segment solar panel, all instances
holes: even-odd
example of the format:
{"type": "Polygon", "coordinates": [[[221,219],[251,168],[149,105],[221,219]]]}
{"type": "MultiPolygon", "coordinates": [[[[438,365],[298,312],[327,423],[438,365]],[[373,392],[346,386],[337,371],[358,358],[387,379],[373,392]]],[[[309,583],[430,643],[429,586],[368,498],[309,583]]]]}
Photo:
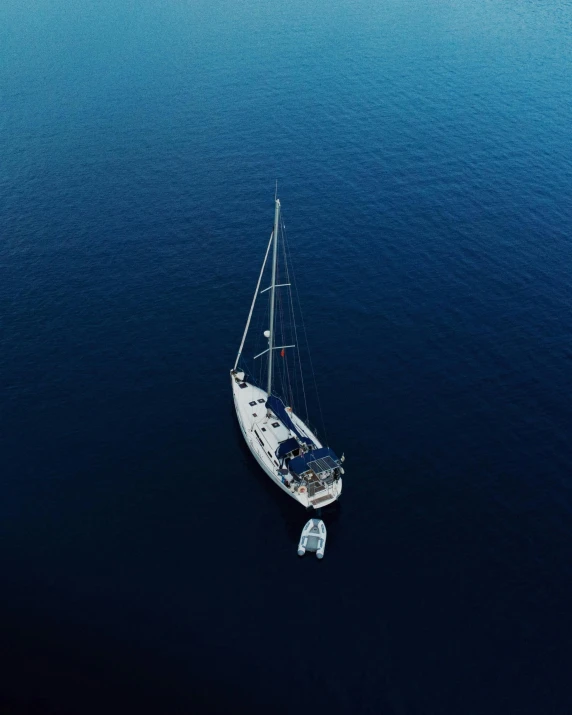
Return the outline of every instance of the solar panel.
{"type": "Polygon", "coordinates": [[[326,457],[317,459],[307,464],[308,467],[317,474],[334,469],[338,466],[331,457],[327,456],[326,457]]]}

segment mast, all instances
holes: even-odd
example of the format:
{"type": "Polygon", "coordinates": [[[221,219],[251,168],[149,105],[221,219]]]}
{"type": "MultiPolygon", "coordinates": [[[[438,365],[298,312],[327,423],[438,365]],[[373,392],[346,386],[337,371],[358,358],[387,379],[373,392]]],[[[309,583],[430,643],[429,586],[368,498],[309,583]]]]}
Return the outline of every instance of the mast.
{"type": "Polygon", "coordinates": [[[279,199],[275,199],[275,209],[274,228],[272,237],[273,243],[272,273],[270,297],[270,315],[269,336],[268,340],[269,348],[267,392],[269,398],[271,396],[274,338],[274,324],[275,302],[276,275],[277,261],[277,242],[279,225],[280,209],[280,203],[279,199]]]}

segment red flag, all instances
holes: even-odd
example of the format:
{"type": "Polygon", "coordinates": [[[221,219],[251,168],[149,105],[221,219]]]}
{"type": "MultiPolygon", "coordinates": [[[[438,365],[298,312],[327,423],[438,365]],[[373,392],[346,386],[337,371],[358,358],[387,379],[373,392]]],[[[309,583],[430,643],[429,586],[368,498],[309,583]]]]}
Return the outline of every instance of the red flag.
{"type": "Polygon", "coordinates": [[[285,351],[286,350],[282,349],[280,355],[281,353],[281,357],[284,357],[285,355],[285,351]]]}

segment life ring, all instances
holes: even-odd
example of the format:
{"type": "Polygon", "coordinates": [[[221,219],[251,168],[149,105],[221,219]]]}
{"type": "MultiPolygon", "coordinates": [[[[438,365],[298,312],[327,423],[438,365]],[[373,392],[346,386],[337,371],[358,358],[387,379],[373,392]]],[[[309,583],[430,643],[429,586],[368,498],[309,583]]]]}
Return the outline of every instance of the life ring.
{"type": "Polygon", "coordinates": [[[306,487],[304,486],[300,486],[298,490],[299,494],[305,494],[307,491],[306,487]]]}

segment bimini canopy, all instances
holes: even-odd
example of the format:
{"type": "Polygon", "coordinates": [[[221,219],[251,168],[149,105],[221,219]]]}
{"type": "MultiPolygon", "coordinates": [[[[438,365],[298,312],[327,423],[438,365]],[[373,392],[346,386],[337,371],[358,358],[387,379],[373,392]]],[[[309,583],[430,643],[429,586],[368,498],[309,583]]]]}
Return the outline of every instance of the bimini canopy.
{"type": "Polygon", "coordinates": [[[325,447],[314,450],[292,459],[288,465],[290,470],[296,474],[301,474],[311,469],[317,475],[324,472],[330,471],[340,466],[340,462],[335,453],[329,448],[325,447]]]}
{"type": "Polygon", "coordinates": [[[313,442],[308,438],[303,435],[293,422],[284,404],[281,399],[275,396],[271,395],[266,402],[266,407],[271,410],[282,423],[290,430],[304,443],[310,446],[313,446],[313,442]]]}

